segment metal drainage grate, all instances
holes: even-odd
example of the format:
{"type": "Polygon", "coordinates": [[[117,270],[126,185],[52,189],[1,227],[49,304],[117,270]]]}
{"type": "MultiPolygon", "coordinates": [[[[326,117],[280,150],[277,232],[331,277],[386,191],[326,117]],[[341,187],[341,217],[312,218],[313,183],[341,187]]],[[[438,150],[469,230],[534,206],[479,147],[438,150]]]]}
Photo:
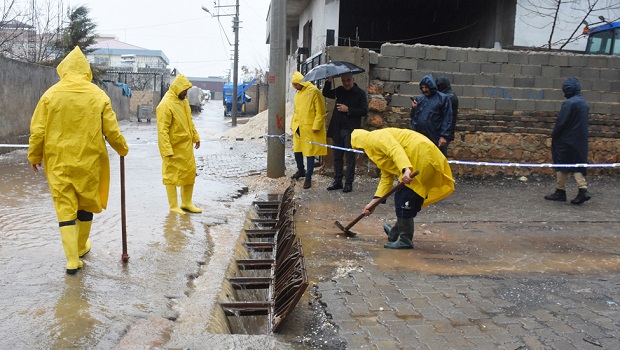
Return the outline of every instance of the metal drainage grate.
{"type": "Polygon", "coordinates": [[[232,287],[237,290],[258,289],[268,290],[268,301],[253,301],[221,302],[220,304],[227,316],[250,316],[265,315],[269,316],[269,332],[276,332],[293,310],[308,286],[308,281],[301,240],[296,237],[294,221],[295,206],[294,201],[294,188],[296,183],[292,182],[282,195],[280,201],[257,201],[253,203],[256,211],[260,218],[251,220],[256,228],[244,230],[249,241],[243,243],[249,252],[271,252],[271,258],[265,259],[240,259],[236,261],[239,270],[270,270],[270,277],[229,277],[228,279],[232,287]],[[262,241],[252,241],[258,238],[262,241]]]}

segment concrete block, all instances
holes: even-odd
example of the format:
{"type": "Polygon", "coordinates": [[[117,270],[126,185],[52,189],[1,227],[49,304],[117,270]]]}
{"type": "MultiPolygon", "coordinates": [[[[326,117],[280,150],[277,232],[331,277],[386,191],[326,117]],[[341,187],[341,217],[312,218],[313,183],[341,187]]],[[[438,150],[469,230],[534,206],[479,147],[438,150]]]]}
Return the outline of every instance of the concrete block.
{"type": "Polygon", "coordinates": [[[459,109],[473,109],[475,108],[475,104],[476,98],[468,97],[466,97],[462,96],[464,97],[459,97],[459,109]]]}
{"type": "Polygon", "coordinates": [[[460,68],[460,64],[459,62],[447,61],[439,61],[439,71],[442,72],[458,72],[460,68]]]}
{"type": "Polygon", "coordinates": [[[537,65],[542,66],[549,65],[549,62],[550,54],[546,53],[529,53],[528,57],[530,66],[531,65],[537,65]]]}
{"type": "Polygon", "coordinates": [[[421,91],[419,85],[419,81],[417,82],[412,81],[412,82],[405,83],[401,83],[400,86],[399,90],[399,94],[412,96],[410,95],[417,95],[421,94],[421,91]]]}
{"type": "Polygon", "coordinates": [[[381,55],[379,55],[378,60],[376,67],[383,68],[392,68],[396,67],[397,59],[396,57],[392,57],[381,55]]]}
{"type": "Polygon", "coordinates": [[[588,56],[580,55],[570,55],[568,61],[570,66],[573,67],[589,67],[589,61],[588,56]]]}
{"type": "Polygon", "coordinates": [[[379,55],[377,52],[370,50],[369,53],[369,63],[370,65],[374,65],[378,64],[378,59],[379,55]]]}
{"type": "Polygon", "coordinates": [[[515,100],[516,104],[515,106],[515,110],[520,111],[534,111],[536,110],[536,106],[535,101],[527,100],[515,100]]]}
{"type": "MultiPolygon", "coordinates": [[[[616,104],[618,105],[611,105],[611,113],[609,114],[616,115],[620,115],[620,104],[616,104]]],[[[460,102],[460,99],[459,100],[460,102]]]]}
{"type": "Polygon", "coordinates": [[[538,77],[542,75],[542,67],[540,66],[526,65],[522,66],[521,67],[521,74],[525,76],[534,77],[538,77]]]}
{"type": "Polygon", "coordinates": [[[488,62],[488,52],[486,51],[470,50],[472,51],[468,51],[468,61],[471,62],[488,62]]]}
{"type": "Polygon", "coordinates": [[[612,105],[608,103],[589,103],[590,109],[590,113],[593,114],[612,114],[612,105]]]}
{"type": "Polygon", "coordinates": [[[534,87],[539,89],[542,88],[553,88],[553,79],[549,79],[548,77],[536,76],[535,79],[534,87]]]}
{"type": "Polygon", "coordinates": [[[514,82],[514,87],[524,87],[531,88],[535,86],[535,81],[534,77],[515,77],[514,82]]]}
{"type": "Polygon", "coordinates": [[[439,70],[439,61],[430,60],[432,61],[424,60],[419,60],[418,63],[418,68],[419,70],[428,71],[430,74],[439,70]]]}
{"type": "Polygon", "coordinates": [[[495,101],[497,100],[490,98],[475,98],[475,106],[474,108],[481,110],[495,110],[495,101]]]}
{"type": "Polygon", "coordinates": [[[401,69],[407,69],[414,70],[418,69],[418,61],[417,59],[407,58],[397,58],[395,67],[401,69]]]}
{"type": "Polygon", "coordinates": [[[512,53],[514,52],[509,52],[508,55],[508,63],[512,64],[527,65],[528,65],[529,61],[528,53],[524,52],[512,53]]]}
{"type": "Polygon", "coordinates": [[[588,61],[588,65],[586,66],[593,68],[607,68],[608,66],[608,61],[606,57],[604,56],[597,56],[593,55],[587,57],[588,61]]]}
{"type": "Polygon", "coordinates": [[[503,63],[508,63],[509,61],[509,57],[508,52],[502,51],[489,51],[488,54],[488,61],[490,62],[503,63]]]}
{"type": "Polygon", "coordinates": [[[447,48],[437,47],[428,47],[426,51],[426,59],[433,60],[446,60],[447,56],[447,48]]]}
{"type": "Polygon", "coordinates": [[[554,66],[565,67],[569,66],[569,60],[567,55],[554,54],[549,56],[549,65],[554,66]]]}
{"type": "Polygon", "coordinates": [[[387,68],[374,68],[370,70],[371,79],[376,79],[384,81],[388,81],[390,77],[390,70],[387,68]]]}
{"type": "Polygon", "coordinates": [[[586,79],[579,79],[580,81],[582,91],[587,90],[593,90],[593,88],[594,80],[586,79]]]}
{"type": "Polygon", "coordinates": [[[411,108],[411,103],[412,103],[409,95],[403,95],[397,94],[399,95],[393,95],[389,104],[390,107],[406,107],[411,108]]]}
{"type": "Polygon", "coordinates": [[[560,67],[560,76],[567,78],[570,77],[580,77],[582,73],[582,68],[576,67],[560,67]]]}
{"type": "Polygon", "coordinates": [[[389,80],[392,81],[399,81],[410,82],[411,80],[411,70],[397,69],[394,69],[390,70],[390,76],[389,80]]]}
{"type": "Polygon", "coordinates": [[[515,75],[521,75],[521,65],[511,64],[502,64],[501,66],[501,70],[502,74],[515,75]]]}
{"type": "Polygon", "coordinates": [[[601,102],[612,103],[620,103],[620,93],[618,92],[602,92],[600,96],[601,102]]]}
{"type": "Polygon", "coordinates": [[[597,80],[607,78],[600,75],[601,74],[601,70],[597,68],[580,68],[581,72],[580,79],[582,79],[597,80]]]}
{"type": "Polygon", "coordinates": [[[495,83],[493,75],[483,74],[477,74],[479,75],[474,75],[473,80],[474,78],[474,85],[479,86],[485,87],[490,86],[494,86],[495,83]]]}
{"type": "Polygon", "coordinates": [[[453,81],[451,78],[451,87],[454,94],[456,94],[457,98],[459,96],[463,96],[464,94],[463,90],[466,88],[468,92],[471,87],[468,86],[466,87],[459,85],[452,84],[452,80],[453,81]]]}
{"type": "MultiPolygon", "coordinates": [[[[611,82],[607,80],[594,80],[593,83],[591,90],[610,91],[611,91],[611,82]]],[[[614,90],[617,91],[619,90],[614,90]]]]}
{"type": "Polygon", "coordinates": [[[488,93],[484,90],[486,89],[484,85],[482,86],[469,86],[465,91],[468,97],[489,97],[489,93],[488,93]]]}
{"type": "Polygon", "coordinates": [[[514,85],[514,78],[512,77],[502,76],[496,75],[494,81],[494,86],[499,87],[513,87],[514,85]]]}
{"type": "Polygon", "coordinates": [[[456,61],[458,62],[463,61],[467,61],[468,57],[468,51],[461,49],[457,49],[451,48],[447,50],[447,55],[446,59],[450,61],[456,61]]]}
{"type": "Polygon", "coordinates": [[[426,57],[426,49],[423,47],[406,45],[404,51],[404,56],[408,58],[412,58],[423,59],[426,57]]]}
{"type": "Polygon", "coordinates": [[[567,79],[563,77],[556,77],[558,78],[553,78],[553,86],[552,88],[561,90],[564,82],[567,79]]]}
{"type": "Polygon", "coordinates": [[[412,83],[419,84],[419,83],[425,75],[430,74],[430,73],[426,71],[422,71],[418,70],[419,71],[412,71],[411,80],[412,83]]]}
{"type": "Polygon", "coordinates": [[[600,79],[615,81],[620,80],[620,68],[618,69],[602,69],[599,74],[600,74],[600,79]]]}
{"type": "Polygon", "coordinates": [[[554,78],[560,76],[560,67],[550,66],[542,66],[542,76],[545,77],[554,78]]]}
{"type": "Polygon", "coordinates": [[[543,91],[543,99],[546,100],[564,101],[565,99],[564,94],[562,90],[554,89],[548,89],[543,91]]]}
{"type": "Polygon", "coordinates": [[[404,57],[405,55],[405,45],[401,44],[398,44],[386,43],[381,45],[381,55],[385,56],[400,57],[404,57]]]}
{"type": "Polygon", "coordinates": [[[590,91],[592,90],[588,91],[582,91],[582,95],[585,99],[587,101],[591,103],[597,102],[601,102],[601,92],[595,91],[590,91]]]}
{"type": "Polygon", "coordinates": [[[616,56],[611,56],[609,57],[608,58],[608,68],[611,69],[620,69],[620,57],[616,56]]]}
{"type": "Polygon", "coordinates": [[[516,107],[516,101],[511,99],[496,99],[495,105],[496,109],[497,110],[501,110],[514,111],[516,107]]]}
{"type": "Polygon", "coordinates": [[[481,63],[480,68],[480,72],[486,74],[499,74],[501,71],[501,64],[489,63],[481,63]]]}
{"type": "Polygon", "coordinates": [[[538,100],[539,101],[535,101],[536,108],[535,110],[539,112],[553,112],[558,111],[560,110],[556,107],[556,103],[554,101],[550,101],[538,100]]]}
{"type": "Polygon", "coordinates": [[[460,73],[476,74],[480,74],[481,72],[481,63],[473,62],[461,62],[460,65],[460,73]]]}
{"type": "Polygon", "coordinates": [[[611,89],[609,90],[612,91],[620,91],[620,81],[612,81],[614,82],[610,82],[611,89]]]}
{"type": "Polygon", "coordinates": [[[474,75],[472,74],[455,74],[454,77],[453,81],[451,82],[452,84],[468,86],[474,85],[474,75]]]}

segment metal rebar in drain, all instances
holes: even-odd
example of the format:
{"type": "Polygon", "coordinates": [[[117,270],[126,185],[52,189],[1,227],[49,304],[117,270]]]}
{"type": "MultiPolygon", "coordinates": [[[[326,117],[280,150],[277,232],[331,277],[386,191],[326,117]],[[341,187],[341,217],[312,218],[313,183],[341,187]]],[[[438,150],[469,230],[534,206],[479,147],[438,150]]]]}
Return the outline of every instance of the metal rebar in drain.
{"type": "Polygon", "coordinates": [[[228,277],[229,282],[233,288],[238,290],[251,289],[268,289],[268,301],[251,301],[223,302],[219,303],[227,316],[250,316],[265,315],[269,316],[269,332],[277,332],[279,328],[288,317],[300,300],[308,285],[308,281],[301,241],[296,235],[294,221],[295,206],[294,201],[294,181],[282,195],[280,201],[260,201],[254,202],[257,214],[264,217],[251,220],[257,228],[244,230],[248,239],[267,239],[267,241],[252,241],[244,242],[244,246],[251,252],[272,252],[272,259],[240,259],[236,261],[239,270],[270,270],[270,277],[228,277]]]}

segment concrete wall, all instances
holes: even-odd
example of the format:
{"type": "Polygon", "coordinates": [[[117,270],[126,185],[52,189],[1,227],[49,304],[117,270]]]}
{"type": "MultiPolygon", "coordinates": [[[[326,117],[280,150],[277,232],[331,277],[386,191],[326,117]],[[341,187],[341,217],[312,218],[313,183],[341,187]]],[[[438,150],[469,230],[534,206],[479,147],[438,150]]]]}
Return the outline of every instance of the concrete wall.
{"type": "MultiPolygon", "coordinates": [[[[30,120],[40,98],[46,90],[59,80],[55,68],[26,63],[0,57],[0,144],[28,144],[30,120]]],[[[111,98],[113,107],[119,120],[129,118],[129,98],[122,95],[122,89],[115,86],[110,86],[102,88],[111,98]]],[[[15,149],[0,147],[0,153],[9,152],[15,149]]]]}
{"type": "MultiPolygon", "coordinates": [[[[424,75],[432,73],[435,78],[441,75],[447,76],[459,99],[460,108],[455,139],[449,146],[448,158],[458,160],[498,162],[551,163],[550,136],[557,114],[564,99],[561,87],[567,77],[577,77],[581,80],[583,94],[590,106],[589,163],[620,163],[620,57],[583,55],[578,54],[458,48],[420,45],[384,44],[380,53],[370,52],[369,114],[366,127],[370,129],[378,127],[409,127],[410,96],[420,95],[419,82],[424,75]]],[[[453,172],[471,175],[492,175],[500,173],[522,175],[532,172],[552,173],[551,169],[534,168],[453,166],[453,172]]],[[[593,169],[591,173],[617,173],[617,170],[593,169]]]]}
{"type": "Polygon", "coordinates": [[[158,91],[132,91],[132,96],[130,100],[130,115],[133,117],[137,117],[138,110],[138,106],[144,104],[148,104],[152,105],[152,117],[155,118],[155,114],[156,108],[159,103],[161,99],[161,93],[158,91]]]}

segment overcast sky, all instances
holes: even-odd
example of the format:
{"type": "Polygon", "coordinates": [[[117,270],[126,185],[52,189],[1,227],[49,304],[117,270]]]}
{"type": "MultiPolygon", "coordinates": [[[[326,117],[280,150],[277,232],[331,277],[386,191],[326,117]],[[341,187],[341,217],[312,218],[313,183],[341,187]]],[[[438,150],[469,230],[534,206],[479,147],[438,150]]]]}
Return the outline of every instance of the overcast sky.
{"type": "MultiPolygon", "coordinates": [[[[234,45],[233,16],[212,17],[200,7],[205,6],[215,15],[218,10],[213,0],[180,0],[174,1],[151,0],[147,1],[125,0],[71,0],[70,6],[85,5],[90,9],[90,17],[97,25],[97,33],[116,35],[118,40],[150,50],[162,50],[170,61],[170,69],[175,68],[182,74],[192,77],[227,76],[232,67],[232,61],[234,45]]],[[[239,0],[240,29],[239,34],[239,67],[244,65],[268,70],[269,46],[265,44],[266,38],[266,17],[271,0],[239,0]]],[[[214,0],[221,6],[230,6],[219,8],[220,14],[234,14],[235,0],[214,0]]],[[[66,0],[65,6],[70,2],[66,0]]]]}

